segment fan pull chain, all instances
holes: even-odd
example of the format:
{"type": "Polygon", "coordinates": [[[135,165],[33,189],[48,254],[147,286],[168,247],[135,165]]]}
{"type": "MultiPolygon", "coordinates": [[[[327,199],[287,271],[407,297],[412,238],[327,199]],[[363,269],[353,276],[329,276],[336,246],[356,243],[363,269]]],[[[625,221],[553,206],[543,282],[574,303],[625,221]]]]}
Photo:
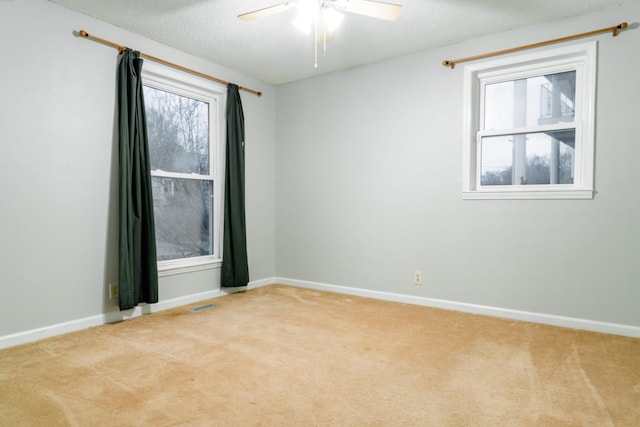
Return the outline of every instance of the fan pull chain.
{"type": "Polygon", "coordinates": [[[327,32],[327,28],[326,24],[324,25],[323,26],[323,57],[326,57],[326,43],[327,39],[326,38],[327,32]]]}
{"type": "Polygon", "coordinates": [[[315,22],[314,23],[313,25],[314,29],[314,53],[315,57],[314,68],[317,68],[318,64],[318,53],[317,44],[318,46],[317,39],[317,26],[315,22]]]}

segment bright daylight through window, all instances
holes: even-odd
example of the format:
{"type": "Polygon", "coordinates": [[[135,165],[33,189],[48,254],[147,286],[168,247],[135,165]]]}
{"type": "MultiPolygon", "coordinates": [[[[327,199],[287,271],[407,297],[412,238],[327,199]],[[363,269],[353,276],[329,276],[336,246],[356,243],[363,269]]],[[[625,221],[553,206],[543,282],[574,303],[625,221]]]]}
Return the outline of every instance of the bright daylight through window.
{"type": "Polygon", "coordinates": [[[512,198],[591,198],[593,194],[593,137],[595,86],[595,43],[590,43],[465,67],[465,113],[463,198],[503,199],[512,198]]]}
{"type": "Polygon", "coordinates": [[[160,270],[169,267],[179,267],[213,262],[218,259],[217,208],[216,196],[218,180],[216,175],[218,156],[216,148],[218,121],[218,94],[197,86],[185,84],[183,78],[179,81],[168,78],[162,74],[144,73],[144,91],[153,191],[157,252],[160,270]]]}

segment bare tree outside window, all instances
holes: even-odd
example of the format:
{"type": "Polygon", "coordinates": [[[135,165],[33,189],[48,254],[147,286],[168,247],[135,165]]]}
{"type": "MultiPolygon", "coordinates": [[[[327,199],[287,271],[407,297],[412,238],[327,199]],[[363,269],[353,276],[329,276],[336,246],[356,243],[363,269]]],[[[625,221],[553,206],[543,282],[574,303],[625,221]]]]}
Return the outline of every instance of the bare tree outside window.
{"type": "Polygon", "coordinates": [[[155,218],[158,261],[213,255],[213,181],[211,177],[209,129],[209,103],[202,101],[144,85],[145,104],[151,163],[155,218]]]}
{"type": "Polygon", "coordinates": [[[555,132],[523,134],[523,138],[518,139],[510,135],[487,137],[482,138],[481,155],[481,185],[534,185],[573,184],[575,132],[572,130],[555,132]],[[520,168],[520,173],[515,173],[513,165],[520,150],[522,152],[523,168],[520,168]],[[516,144],[523,144],[517,148],[516,144]]]}

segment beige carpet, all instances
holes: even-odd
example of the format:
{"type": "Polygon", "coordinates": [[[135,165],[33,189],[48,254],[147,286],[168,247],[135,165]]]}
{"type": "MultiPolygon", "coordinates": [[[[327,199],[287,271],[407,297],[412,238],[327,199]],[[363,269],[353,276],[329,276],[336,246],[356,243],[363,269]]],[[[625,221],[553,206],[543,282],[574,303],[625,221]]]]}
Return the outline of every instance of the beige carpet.
{"type": "Polygon", "coordinates": [[[640,340],[546,326],[276,285],[211,300],[217,307],[194,314],[183,307],[0,351],[0,426],[253,426],[640,426],[640,340]]]}

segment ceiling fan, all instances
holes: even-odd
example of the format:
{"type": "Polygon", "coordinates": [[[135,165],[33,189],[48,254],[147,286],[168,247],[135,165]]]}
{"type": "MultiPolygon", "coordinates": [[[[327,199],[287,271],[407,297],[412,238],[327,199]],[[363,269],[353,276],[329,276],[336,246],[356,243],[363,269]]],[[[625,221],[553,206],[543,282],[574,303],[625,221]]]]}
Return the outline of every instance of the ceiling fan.
{"type": "Polygon", "coordinates": [[[370,0],[299,0],[284,2],[276,5],[238,15],[238,18],[245,21],[249,21],[265,17],[274,14],[286,11],[293,8],[298,8],[299,13],[306,13],[316,11],[320,13],[331,9],[337,12],[345,12],[363,15],[384,20],[393,21],[397,19],[401,13],[402,9],[401,5],[370,0]]]}
{"type": "Polygon", "coordinates": [[[401,5],[370,0],[292,0],[272,6],[238,15],[238,18],[244,21],[251,21],[293,9],[298,11],[293,23],[298,29],[307,34],[313,30],[315,37],[315,65],[317,69],[317,47],[318,41],[324,41],[324,50],[326,55],[326,41],[331,34],[339,25],[344,17],[343,12],[352,13],[389,21],[395,21],[403,10],[401,5]],[[319,28],[323,38],[319,38],[319,28]]]}

